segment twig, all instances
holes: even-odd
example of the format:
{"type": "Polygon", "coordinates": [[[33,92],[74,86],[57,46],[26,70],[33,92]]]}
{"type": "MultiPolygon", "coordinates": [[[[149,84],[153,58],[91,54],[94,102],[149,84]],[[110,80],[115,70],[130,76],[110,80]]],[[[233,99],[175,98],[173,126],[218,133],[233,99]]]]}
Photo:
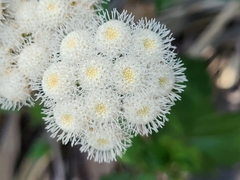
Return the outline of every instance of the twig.
{"type": "Polygon", "coordinates": [[[234,1],[232,1],[220,12],[210,25],[206,27],[205,31],[203,32],[189,50],[189,54],[193,56],[199,56],[204,49],[206,47],[210,45],[214,42],[214,40],[220,37],[220,36],[223,32],[224,28],[231,18],[232,19],[239,11],[239,3],[234,1]]]}

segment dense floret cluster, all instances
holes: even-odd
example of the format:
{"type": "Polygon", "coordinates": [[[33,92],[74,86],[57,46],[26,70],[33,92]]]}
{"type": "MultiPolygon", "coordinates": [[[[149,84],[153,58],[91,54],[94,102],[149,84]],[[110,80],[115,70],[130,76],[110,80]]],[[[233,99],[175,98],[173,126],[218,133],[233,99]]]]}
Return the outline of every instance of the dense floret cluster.
{"type": "Polygon", "coordinates": [[[0,48],[0,108],[5,109],[19,109],[23,106],[32,106],[34,101],[39,100],[44,105],[43,112],[47,130],[51,133],[51,137],[55,137],[64,144],[69,142],[73,145],[81,144],[80,152],[87,152],[89,158],[99,162],[109,162],[122,155],[131,144],[131,137],[138,135],[148,135],[164,126],[171,108],[177,100],[181,99],[179,94],[185,89],[183,84],[186,80],[184,73],[185,69],[174,51],[175,47],[171,44],[173,38],[169,30],[162,24],[153,19],[149,20],[143,18],[136,22],[133,16],[125,11],[120,13],[115,10],[109,12],[101,10],[100,4],[104,1],[92,0],[78,1],[66,0],[62,1],[50,0],[31,0],[27,1],[15,0],[11,1],[0,0],[0,48]]]}

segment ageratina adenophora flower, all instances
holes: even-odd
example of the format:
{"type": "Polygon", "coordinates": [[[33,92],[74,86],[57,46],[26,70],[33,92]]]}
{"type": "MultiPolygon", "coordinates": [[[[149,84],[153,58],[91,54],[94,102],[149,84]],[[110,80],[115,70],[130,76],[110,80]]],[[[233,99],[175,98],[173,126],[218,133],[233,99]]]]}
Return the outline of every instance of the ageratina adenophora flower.
{"type": "MultiPolygon", "coordinates": [[[[149,20],[144,18],[135,23],[133,16],[125,11],[121,13],[114,9],[111,13],[101,11],[98,16],[94,15],[92,6],[100,1],[63,1],[44,0],[37,2],[36,18],[41,17],[38,28],[44,25],[42,33],[38,32],[31,36],[32,42],[21,48],[15,55],[14,67],[22,74],[18,76],[13,68],[8,71],[2,71],[0,80],[7,75],[13,81],[9,84],[5,80],[0,82],[1,86],[6,88],[0,88],[0,102],[2,107],[20,106],[31,103],[28,88],[37,92],[36,96],[44,105],[43,112],[47,130],[51,133],[51,137],[55,137],[64,144],[81,145],[80,152],[88,152],[88,158],[100,162],[110,162],[121,156],[131,144],[131,137],[138,135],[149,135],[163,127],[168,120],[167,116],[176,100],[180,100],[180,93],[184,90],[186,78],[184,74],[185,69],[181,61],[174,52],[175,48],[172,44],[173,38],[169,30],[162,24],[153,19],[149,20]],[[22,88],[22,91],[17,91],[13,97],[7,90],[8,86],[13,87],[17,86],[22,88]],[[46,33],[49,40],[42,41],[46,33]],[[83,11],[79,14],[82,7],[88,7],[83,11]],[[23,76],[22,81],[17,81],[23,76]],[[92,15],[87,16],[88,12],[92,15]]],[[[24,13],[18,22],[27,24],[31,19],[24,19],[24,13]]]]}
{"type": "Polygon", "coordinates": [[[183,90],[186,79],[182,65],[181,60],[177,58],[174,51],[175,47],[171,43],[173,39],[170,32],[165,26],[154,20],[150,20],[142,19],[135,23],[132,15],[128,15],[126,11],[120,13],[114,10],[110,13],[104,12],[85,26],[80,23],[77,25],[66,24],[63,28],[59,28],[55,35],[56,40],[52,42],[50,48],[54,54],[53,64],[47,69],[40,84],[38,97],[42,97],[44,102],[49,106],[50,110],[45,109],[47,128],[51,133],[64,143],[71,142],[72,145],[81,144],[80,152],[88,152],[88,158],[93,159],[99,162],[108,162],[116,159],[116,156],[121,156],[130,145],[132,136],[138,135],[147,135],[157,131],[164,126],[171,108],[174,105],[175,101],[180,99],[180,94],[183,90]],[[65,64],[63,66],[56,68],[60,64],[65,64]]]}

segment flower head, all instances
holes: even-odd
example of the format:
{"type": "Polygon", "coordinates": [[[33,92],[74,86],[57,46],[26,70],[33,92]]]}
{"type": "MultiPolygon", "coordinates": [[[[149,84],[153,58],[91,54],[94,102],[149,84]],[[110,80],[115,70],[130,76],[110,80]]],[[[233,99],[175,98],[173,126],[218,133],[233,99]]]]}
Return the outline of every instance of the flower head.
{"type": "Polygon", "coordinates": [[[151,134],[153,129],[157,133],[158,129],[164,126],[165,121],[167,121],[166,114],[168,114],[170,109],[170,105],[169,101],[165,98],[157,98],[153,96],[151,95],[153,94],[136,93],[136,94],[130,96],[126,96],[123,101],[123,114],[125,118],[128,123],[127,124],[128,128],[132,129],[136,136],[137,134],[146,135],[151,134]]]}
{"type": "Polygon", "coordinates": [[[18,70],[17,68],[9,68],[8,70],[7,68],[3,74],[1,74],[0,81],[0,104],[1,108],[6,110],[13,109],[13,110],[18,109],[18,110],[23,106],[33,106],[33,101],[30,94],[31,92],[28,86],[28,82],[27,82],[26,78],[24,78],[18,70]]]}
{"type": "Polygon", "coordinates": [[[125,50],[130,46],[131,34],[131,25],[133,24],[133,20],[132,16],[127,14],[126,11],[122,12],[121,14],[119,13],[115,10],[113,10],[111,15],[111,19],[109,14],[104,12],[102,16],[99,17],[99,20],[95,26],[97,26],[95,37],[95,43],[97,48],[101,53],[105,54],[109,54],[113,56],[117,54],[125,54],[126,52],[125,50]]]}
{"type": "Polygon", "coordinates": [[[42,45],[35,43],[31,43],[33,44],[26,45],[20,53],[17,60],[17,64],[21,73],[26,77],[32,80],[34,80],[41,77],[49,61],[49,56],[48,52],[46,48],[41,46],[42,45]]]}
{"type": "Polygon", "coordinates": [[[120,94],[130,93],[134,93],[136,91],[140,91],[138,90],[142,89],[143,84],[144,72],[144,67],[141,66],[140,62],[133,56],[128,55],[126,56],[125,56],[116,60],[114,64],[113,71],[113,83],[115,87],[120,94]]]}
{"type": "Polygon", "coordinates": [[[92,49],[91,48],[92,43],[93,43],[91,39],[91,35],[88,31],[84,30],[79,30],[77,31],[73,31],[68,34],[62,41],[60,45],[60,53],[63,61],[72,61],[76,62],[76,60],[83,58],[84,58],[90,53],[92,49]]]}
{"type": "MultiPolygon", "coordinates": [[[[1,7],[0,21],[5,22],[0,25],[0,104],[2,109],[19,108],[23,105],[32,105],[30,92],[36,92],[37,99],[41,99],[44,106],[43,111],[46,128],[50,133],[64,144],[69,142],[73,145],[81,144],[80,152],[88,152],[88,158],[100,162],[109,162],[115,160],[117,156],[121,156],[131,144],[131,135],[148,135],[164,126],[171,108],[177,100],[181,99],[179,94],[185,89],[183,84],[186,80],[181,60],[177,58],[172,42],[173,38],[169,30],[162,24],[153,20],[142,19],[135,23],[133,16],[125,11],[120,13],[115,9],[109,13],[105,11],[99,12],[99,3],[106,2],[102,0],[39,0],[33,0],[29,1],[14,1],[10,3],[14,15],[7,24],[3,18],[3,8],[1,7]]],[[[5,1],[0,1],[1,6],[5,1]]]]}
{"type": "Polygon", "coordinates": [[[121,116],[121,109],[120,111],[121,105],[121,99],[119,95],[111,89],[95,89],[91,91],[90,91],[86,97],[86,111],[93,124],[100,123],[117,122],[119,117],[121,116]]]}
{"type": "Polygon", "coordinates": [[[38,19],[39,22],[41,26],[46,26],[46,28],[51,28],[55,27],[59,24],[61,24],[65,17],[66,12],[67,8],[67,1],[46,0],[45,0],[41,0],[38,5],[36,12],[38,19]]]}
{"type": "Polygon", "coordinates": [[[130,135],[125,132],[117,127],[105,126],[100,127],[96,128],[89,129],[85,131],[85,136],[80,143],[81,145],[80,151],[84,152],[88,152],[88,158],[101,163],[102,162],[109,162],[115,160],[116,162],[116,157],[119,156],[121,157],[122,155],[131,144],[130,135]]]}
{"type": "Polygon", "coordinates": [[[51,133],[51,137],[53,138],[57,137],[57,140],[60,140],[64,143],[62,144],[66,144],[70,141],[73,146],[76,142],[78,142],[83,133],[84,128],[86,125],[86,121],[87,121],[84,108],[84,102],[82,98],[79,98],[75,99],[68,99],[63,101],[59,101],[54,104],[51,108],[44,109],[43,112],[46,116],[44,118],[46,125],[46,129],[51,133]]]}
{"type": "Polygon", "coordinates": [[[111,76],[110,76],[112,65],[111,61],[107,58],[99,56],[97,56],[90,59],[86,59],[82,61],[83,62],[79,64],[78,77],[79,83],[81,88],[83,88],[83,90],[90,90],[94,88],[105,88],[109,86],[111,86],[111,76]]]}
{"type": "Polygon", "coordinates": [[[16,11],[15,16],[16,23],[17,23],[20,29],[26,33],[32,33],[36,31],[37,27],[36,21],[37,23],[36,10],[38,5],[38,1],[26,1],[24,2],[19,3],[19,5],[16,11]]]}
{"type": "Polygon", "coordinates": [[[41,82],[42,86],[36,88],[35,90],[41,91],[37,94],[38,98],[42,98],[48,101],[50,99],[54,99],[52,100],[57,101],[62,99],[66,99],[75,95],[73,92],[75,91],[76,87],[76,78],[74,72],[74,68],[65,63],[60,62],[62,63],[54,63],[44,72],[43,77],[41,82]]]}

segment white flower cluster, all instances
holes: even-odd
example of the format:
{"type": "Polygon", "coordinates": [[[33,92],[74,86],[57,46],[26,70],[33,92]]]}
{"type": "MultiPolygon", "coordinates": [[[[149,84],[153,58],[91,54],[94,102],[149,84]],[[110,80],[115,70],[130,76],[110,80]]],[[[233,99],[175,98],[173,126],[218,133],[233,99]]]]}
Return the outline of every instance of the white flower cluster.
{"type": "Polygon", "coordinates": [[[61,1],[49,0],[31,0],[27,1],[15,0],[8,3],[4,1],[0,1],[2,13],[0,17],[1,22],[0,41],[1,46],[0,53],[0,104],[2,109],[19,109],[24,105],[34,105],[30,93],[35,94],[36,100],[40,99],[44,106],[43,112],[45,116],[46,127],[53,137],[57,137],[64,144],[69,142],[73,145],[81,144],[80,152],[88,152],[88,158],[101,162],[109,162],[122,155],[131,144],[131,138],[136,135],[148,135],[162,127],[167,120],[166,116],[176,101],[180,99],[179,95],[183,90],[186,79],[181,61],[174,52],[175,47],[171,43],[173,39],[166,27],[153,19],[151,20],[144,19],[134,22],[134,17],[125,11],[119,13],[114,9],[110,14],[100,10],[99,1],[80,0],[76,1],[68,0],[61,1]]]}

